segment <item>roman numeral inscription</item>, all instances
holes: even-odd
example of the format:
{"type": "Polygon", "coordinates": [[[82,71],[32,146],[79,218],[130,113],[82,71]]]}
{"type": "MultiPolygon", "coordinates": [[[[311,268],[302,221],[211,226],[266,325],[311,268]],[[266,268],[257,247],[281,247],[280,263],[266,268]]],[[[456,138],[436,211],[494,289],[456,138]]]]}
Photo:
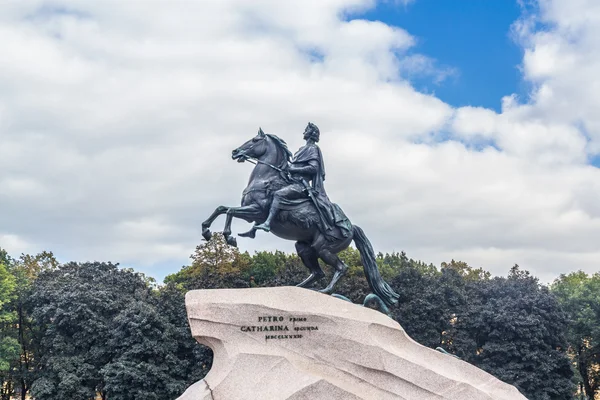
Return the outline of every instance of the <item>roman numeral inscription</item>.
{"type": "Polygon", "coordinates": [[[305,336],[301,332],[305,333],[319,330],[318,326],[310,324],[307,317],[295,317],[273,316],[259,316],[255,318],[258,324],[241,326],[241,331],[246,333],[259,332],[264,335],[265,340],[278,340],[301,339],[305,336]]]}

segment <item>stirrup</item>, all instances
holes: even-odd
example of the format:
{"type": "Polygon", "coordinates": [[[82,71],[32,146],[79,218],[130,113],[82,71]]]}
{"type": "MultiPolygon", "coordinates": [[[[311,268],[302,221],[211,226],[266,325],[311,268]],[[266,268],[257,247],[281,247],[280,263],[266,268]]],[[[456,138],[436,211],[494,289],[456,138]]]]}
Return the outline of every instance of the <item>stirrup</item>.
{"type": "Polygon", "coordinates": [[[263,224],[257,225],[254,226],[254,229],[258,229],[262,230],[266,232],[270,232],[270,228],[271,229],[269,225],[265,225],[263,222],[263,224]]]}

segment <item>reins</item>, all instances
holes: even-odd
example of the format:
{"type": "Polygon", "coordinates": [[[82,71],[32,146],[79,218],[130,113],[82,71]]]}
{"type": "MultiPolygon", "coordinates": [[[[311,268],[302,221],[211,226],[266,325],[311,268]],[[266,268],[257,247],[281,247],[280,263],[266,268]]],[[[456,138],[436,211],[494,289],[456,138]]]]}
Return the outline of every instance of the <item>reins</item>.
{"type": "MultiPolygon", "coordinates": [[[[241,157],[243,157],[244,161],[248,161],[255,165],[262,164],[267,166],[281,173],[285,178],[287,173],[288,172],[281,168],[269,163],[247,155],[246,156],[245,151],[242,151],[241,157]]],[[[243,196],[247,195],[248,193],[256,191],[259,192],[267,192],[270,190],[266,187],[264,188],[255,188],[247,189],[243,191],[243,196]]],[[[256,144],[254,144],[248,149],[246,151],[251,149],[256,144]]]]}
{"type": "Polygon", "coordinates": [[[285,171],[284,170],[271,164],[255,158],[247,156],[242,156],[246,159],[245,160],[250,162],[255,165],[259,164],[258,163],[266,165],[278,171],[283,173],[285,171]]]}
{"type": "MultiPolygon", "coordinates": [[[[285,174],[286,171],[269,163],[263,161],[255,158],[254,157],[244,156],[245,160],[255,165],[260,164],[262,164],[268,166],[273,169],[283,174],[285,174]]],[[[251,192],[257,191],[262,192],[267,192],[270,190],[266,187],[264,188],[257,188],[247,189],[242,192],[244,196],[251,192]]]]}

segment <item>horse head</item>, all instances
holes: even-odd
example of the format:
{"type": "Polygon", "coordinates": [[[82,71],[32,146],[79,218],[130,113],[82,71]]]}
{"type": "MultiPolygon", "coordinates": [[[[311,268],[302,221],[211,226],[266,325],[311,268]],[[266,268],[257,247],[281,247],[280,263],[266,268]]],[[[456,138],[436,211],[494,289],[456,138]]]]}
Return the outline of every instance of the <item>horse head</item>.
{"type": "Polygon", "coordinates": [[[254,137],[246,142],[242,145],[232,151],[232,159],[236,160],[239,162],[243,162],[250,158],[261,159],[268,151],[267,135],[259,128],[258,134],[254,137]]]}
{"type": "Polygon", "coordinates": [[[263,161],[267,161],[275,165],[280,166],[286,165],[291,157],[291,153],[287,147],[286,142],[274,135],[270,134],[265,134],[262,129],[259,128],[257,135],[232,151],[232,159],[243,162],[251,158],[263,161]]]}

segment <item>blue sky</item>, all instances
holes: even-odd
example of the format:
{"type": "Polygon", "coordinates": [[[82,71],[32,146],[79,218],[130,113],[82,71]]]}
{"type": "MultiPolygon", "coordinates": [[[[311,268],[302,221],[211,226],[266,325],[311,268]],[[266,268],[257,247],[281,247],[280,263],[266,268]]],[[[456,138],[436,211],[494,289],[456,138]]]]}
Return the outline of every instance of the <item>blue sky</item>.
{"type": "Polygon", "coordinates": [[[456,107],[471,105],[484,107],[500,111],[501,97],[516,93],[521,95],[524,91],[524,84],[518,67],[522,60],[522,50],[512,39],[510,33],[511,26],[521,15],[521,8],[516,1],[502,0],[419,0],[405,5],[394,1],[380,2],[375,9],[356,17],[372,20],[376,20],[405,29],[417,39],[417,44],[412,50],[436,59],[439,65],[457,69],[457,74],[438,84],[427,78],[418,79],[413,81],[415,88],[424,92],[434,93],[440,99],[456,107]]]}

